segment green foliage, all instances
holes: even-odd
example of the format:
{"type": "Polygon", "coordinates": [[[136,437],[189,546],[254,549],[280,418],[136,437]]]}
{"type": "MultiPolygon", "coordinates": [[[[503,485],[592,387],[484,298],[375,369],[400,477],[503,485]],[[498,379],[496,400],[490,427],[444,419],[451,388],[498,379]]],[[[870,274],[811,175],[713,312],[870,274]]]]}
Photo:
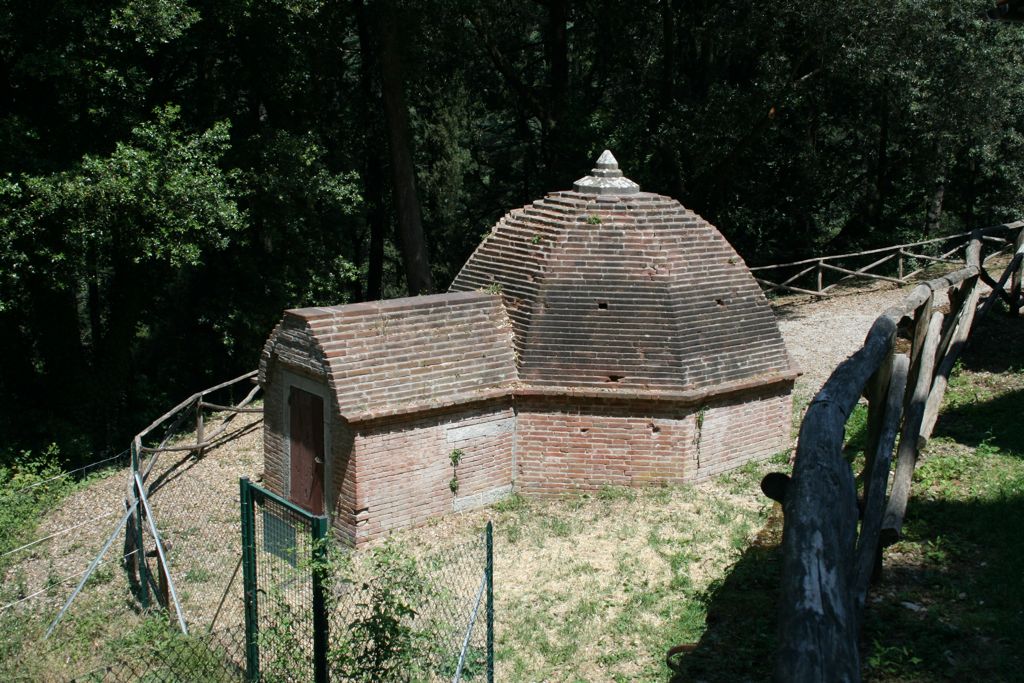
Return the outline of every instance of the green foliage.
{"type": "Polygon", "coordinates": [[[430,594],[430,588],[417,561],[394,543],[388,543],[370,551],[367,576],[371,577],[361,582],[362,599],[357,615],[348,622],[347,637],[333,644],[329,657],[334,674],[346,680],[370,683],[415,680],[423,676],[431,645],[429,636],[415,625],[415,619],[424,600],[430,594]]]}
{"type": "Polygon", "coordinates": [[[126,4],[111,11],[110,25],[114,28],[126,32],[152,56],[162,46],[181,37],[200,17],[200,12],[181,0],[129,0],[126,4]]]}
{"type": "Polygon", "coordinates": [[[453,468],[457,467],[460,463],[465,453],[460,449],[453,449],[449,455],[450,462],[453,468]]]}
{"type": "Polygon", "coordinates": [[[154,118],[135,127],[128,141],[118,143],[111,155],[103,157],[88,155],[72,170],[48,176],[26,176],[22,181],[26,200],[15,220],[26,230],[37,230],[44,226],[63,233],[61,240],[35,257],[69,268],[68,277],[81,274],[70,270],[85,267],[88,253],[108,255],[112,268],[117,261],[151,264],[165,263],[175,267],[199,265],[205,250],[219,251],[226,247],[230,233],[243,225],[231,188],[232,175],[224,173],[217,164],[229,146],[229,124],[223,120],[200,134],[185,134],[180,127],[180,108],[170,106],[154,110],[154,118]]]}
{"type": "Polygon", "coordinates": [[[60,3],[41,13],[32,3],[10,4],[0,18],[6,76],[0,90],[0,303],[0,388],[22,415],[0,414],[0,437],[10,453],[58,442],[66,459],[117,446],[163,407],[202,385],[252,368],[264,339],[285,308],[406,294],[390,154],[394,134],[407,133],[433,280],[442,291],[487,230],[505,211],[572,184],[607,146],[642,188],[674,196],[718,226],[750,264],[894,241],[1017,218],[1024,208],[1024,116],[1020,115],[1024,25],[983,20],[975,3],[857,0],[834,7],[804,0],[725,4],[667,2],[638,7],[593,2],[401,4],[400,21],[389,21],[393,3],[328,3],[317,0],[199,4],[178,0],[60,3]],[[399,56],[407,131],[383,116],[380,66],[399,56]],[[402,54],[383,55],[378,26],[394,25],[402,54]]]}
{"type": "Polygon", "coordinates": [[[57,463],[59,452],[56,446],[52,446],[40,455],[24,452],[18,456],[16,465],[0,466],[0,571],[5,567],[4,555],[28,540],[43,515],[64,496],[73,489],[74,484],[65,477],[60,477],[62,471],[57,463]]]}

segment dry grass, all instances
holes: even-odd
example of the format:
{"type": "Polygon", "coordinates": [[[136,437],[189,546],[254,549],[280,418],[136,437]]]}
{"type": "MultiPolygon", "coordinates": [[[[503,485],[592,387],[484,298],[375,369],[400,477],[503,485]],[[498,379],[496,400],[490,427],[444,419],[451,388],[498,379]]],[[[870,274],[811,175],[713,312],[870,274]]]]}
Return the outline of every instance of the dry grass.
{"type": "Polygon", "coordinates": [[[761,475],[785,461],[778,459],[772,463],[758,463],[698,485],[642,489],[607,488],[593,495],[546,501],[512,498],[489,509],[448,517],[422,529],[403,532],[398,538],[409,543],[446,544],[476,532],[490,519],[494,524],[497,681],[612,681],[665,680],[671,673],[664,663],[666,652],[673,645],[698,641],[705,629],[708,589],[725,578],[731,566],[762,527],[772,507],[757,489],[761,475]]]}
{"type": "MultiPolygon", "coordinates": [[[[105,664],[133,643],[134,633],[145,625],[132,592],[133,576],[122,567],[126,546],[121,532],[48,641],[41,637],[121,519],[128,487],[130,469],[110,469],[70,495],[40,520],[33,538],[53,537],[19,553],[3,575],[4,602],[42,593],[0,614],[0,633],[7,641],[20,643],[15,657],[0,662],[0,678],[23,680],[62,680],[105,664]]],[[[262,443],[258,416],[239,415],[219,446],[199,458],[192,453],[162,453],[147,482],[151,484],[150,501],[157,527],[169,547],[170,573],[179,593],[190,629],[209,629],[221,599],[231,585],[216,624],[218,629],[242,622],[240,575],[230,582],[241,550],[238,517],[238,477],[253,476],[262,470],[262,443]]],[[[194,435],[182,434],[173,443],[193,443],[194,435]]],[[[147,548],[155,547],[147,532],[147,548]]],[[[149,564],[153,572],[156,562],[151,558],[149,564]]]]}

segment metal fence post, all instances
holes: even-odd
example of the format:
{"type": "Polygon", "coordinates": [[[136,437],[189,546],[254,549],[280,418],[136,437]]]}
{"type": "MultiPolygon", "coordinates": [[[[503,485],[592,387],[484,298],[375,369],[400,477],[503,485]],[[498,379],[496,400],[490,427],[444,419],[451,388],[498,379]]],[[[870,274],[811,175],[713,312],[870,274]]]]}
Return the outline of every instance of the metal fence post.
{"type": "Polygon", "coordinates": [[[242,542],[243,586],[245,629],[246,669],[248,681],[258,681],[260,677],[259,667],[258,614],[256,576],[254,503],[249,479],[242,477],[240,481],[240,511],[242,542]]]}
{"type": "Polygon", "coordinates": [[[329,641],[326,593],[324,582],[327,570],[327,552],[326,541],[328,530],[328,520],[326,516],[318,516],[311,519],[313,543],[312,548],[312,568],[313,649],[314,683],[328,683],[329,678],[328,663],[328,653],[329,641]]]}
{"type": "Polygon", "coordinates": [[[494,679],[494,612],[493,589],[493,527],[492,522],[488,521],[486,529],[486,564],[485,568],[486,578],[486,636],[487,678],[488,683],[493,683],[494,679]]]}
{"type": "MultiPolygon", "coordinates": [[[[136,556],[136,565],[139,582],[139,598],[142,609],[148,609],[149,603],[148,568],[145,555],[142,517],[143,513],[142,504],[138,505],[132,518],[131,528],[133,532],[136,556]]],[[[141,500],[136,484],[135,476],[140,470],[140,455],[134,439],[131,446],[132,488],[136,500],[141,500]]]]}

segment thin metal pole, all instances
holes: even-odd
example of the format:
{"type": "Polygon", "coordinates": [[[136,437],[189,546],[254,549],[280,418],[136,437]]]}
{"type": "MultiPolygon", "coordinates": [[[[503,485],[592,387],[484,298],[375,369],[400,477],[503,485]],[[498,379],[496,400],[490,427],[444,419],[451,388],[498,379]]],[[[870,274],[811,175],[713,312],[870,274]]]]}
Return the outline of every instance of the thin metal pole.
{"type": "Polygon", "coordinates": [[[486,612],[487,642],[486,646],[487,652],[487,683],[493,683],[494,679],[494,622],[493,577],[493,527],[492,522],[488,521],[486,529],[486,559],[485,572],[487,589],[486,612]]]}
{"type": "Polygon", "coordinates": [[[487,574],[485,569],[477,594],[470,620],[463,641],[457,665],[456,671],[452,679],[453,683],[458,683],[461,679],[462,670],[464,665],[466,655],[479,609],[482,599],[484,591],[487,585],[487,574]]]}
{"type": "Polygon", "coordinates": [[[254,501],[252,495],[252,485],[247,477],[240,478],[240,505],[243,569],[243,587],[246,645],[246,667],[248,681],[258,681],[260,677],[260,662],[258,636],[258,614],[256,574],[254,501]]]}
{"type": "Polygon", "coordinates": [[[150,530],[154,538],[159,560],[164,570],[164,575],[167,581],[170,596],[173,601],[181,631],[187,635],[188,631],[177,595],[174,583],[169,571],[169,567],[163,545],[153,519],[152,513],[147,501],[144,488],[140,475],[136,471],[135,478],[138,497],[145,511],[150,530]]]}
{"type": "Polygon", "coordinates": [[[313,658],[315,683],[328,683],[329,675],[327,654],[329,641],[326,595],[324,583],[327,555],[326,540],[328,529],[328,520],[326,516],[312,517],[311,523],[313,540],[312,555],[313,562],[312,571],[313,642],[314,651],[313,658]]]}
{"type": "MultiPolygon", "coordinates": [[[[143,512],[141,506],[136,506],[136,514],[132,523],[132,530],[137,553],[135,559],[139,582],[139,598],[142,609],[147,609],[149,605],[148,567],[145,556],[143,527],[142,518],[143,512]]],[[[133,440],[131,448],[132,478],[132,487],[136,486],[134,482],[140,471],[140,454],[137,440],[133,440]]],[[[134,493],[137,502],[138,494],[134,493]]]]}
{"type": "MultiPolygon", "coordinates": [[[[82,578],[64,605],[47,630],[44,636],[44,640],[49,638],[54,629],[62,618],[71,604],[80,592],[91,575],[109,549],[115,539],[126,525],[128,520],[138,505],[138,500],[134,500],[126,511],[118,524],[108,538],[99,554],[95,557],[82,578]]],[[[141,552],[137,548],[135,552],[141,552]]]]}

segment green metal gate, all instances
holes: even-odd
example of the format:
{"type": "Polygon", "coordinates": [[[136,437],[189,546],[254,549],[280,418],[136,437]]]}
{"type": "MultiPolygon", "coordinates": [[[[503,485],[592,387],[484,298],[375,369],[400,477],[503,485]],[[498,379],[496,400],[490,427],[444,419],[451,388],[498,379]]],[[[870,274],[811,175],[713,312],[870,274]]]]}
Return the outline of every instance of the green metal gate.
{"type": "Polygon", "coordinates": [[[329,680],[408,680],[445,681],[494,680],[493,597],[493,531],[489,522],[481,535],[443,548],[435,548],[391,565],[382,559],[396,559],[384,547],[341,556],[348,561],[340,564],[338,555],[328,553],[328,518],[314,515],[242,478],[240,484],[247,677],[249,681],[312,681],[324,683],[329,680]],[[387,668],[395,653],[405,653],[404,665],[415,671],[387,668]],[[387,633],[382,635],[376,627],[394,616],[387,633]],[[396,646],[404,636],[407,647],[396,646]],[[479,621],[484,630],[473,628],[479,621]]]}
{"type": "Polygon", "coordinates": [[[328,682],[328,625],[323,571],[318,568],[324,565],[328,527],[327,517],[314,515],[243,478],[240,482],[241,517],[246,636],[246,661],[249,680],[257,681],[265,679],[328,682]]]}

